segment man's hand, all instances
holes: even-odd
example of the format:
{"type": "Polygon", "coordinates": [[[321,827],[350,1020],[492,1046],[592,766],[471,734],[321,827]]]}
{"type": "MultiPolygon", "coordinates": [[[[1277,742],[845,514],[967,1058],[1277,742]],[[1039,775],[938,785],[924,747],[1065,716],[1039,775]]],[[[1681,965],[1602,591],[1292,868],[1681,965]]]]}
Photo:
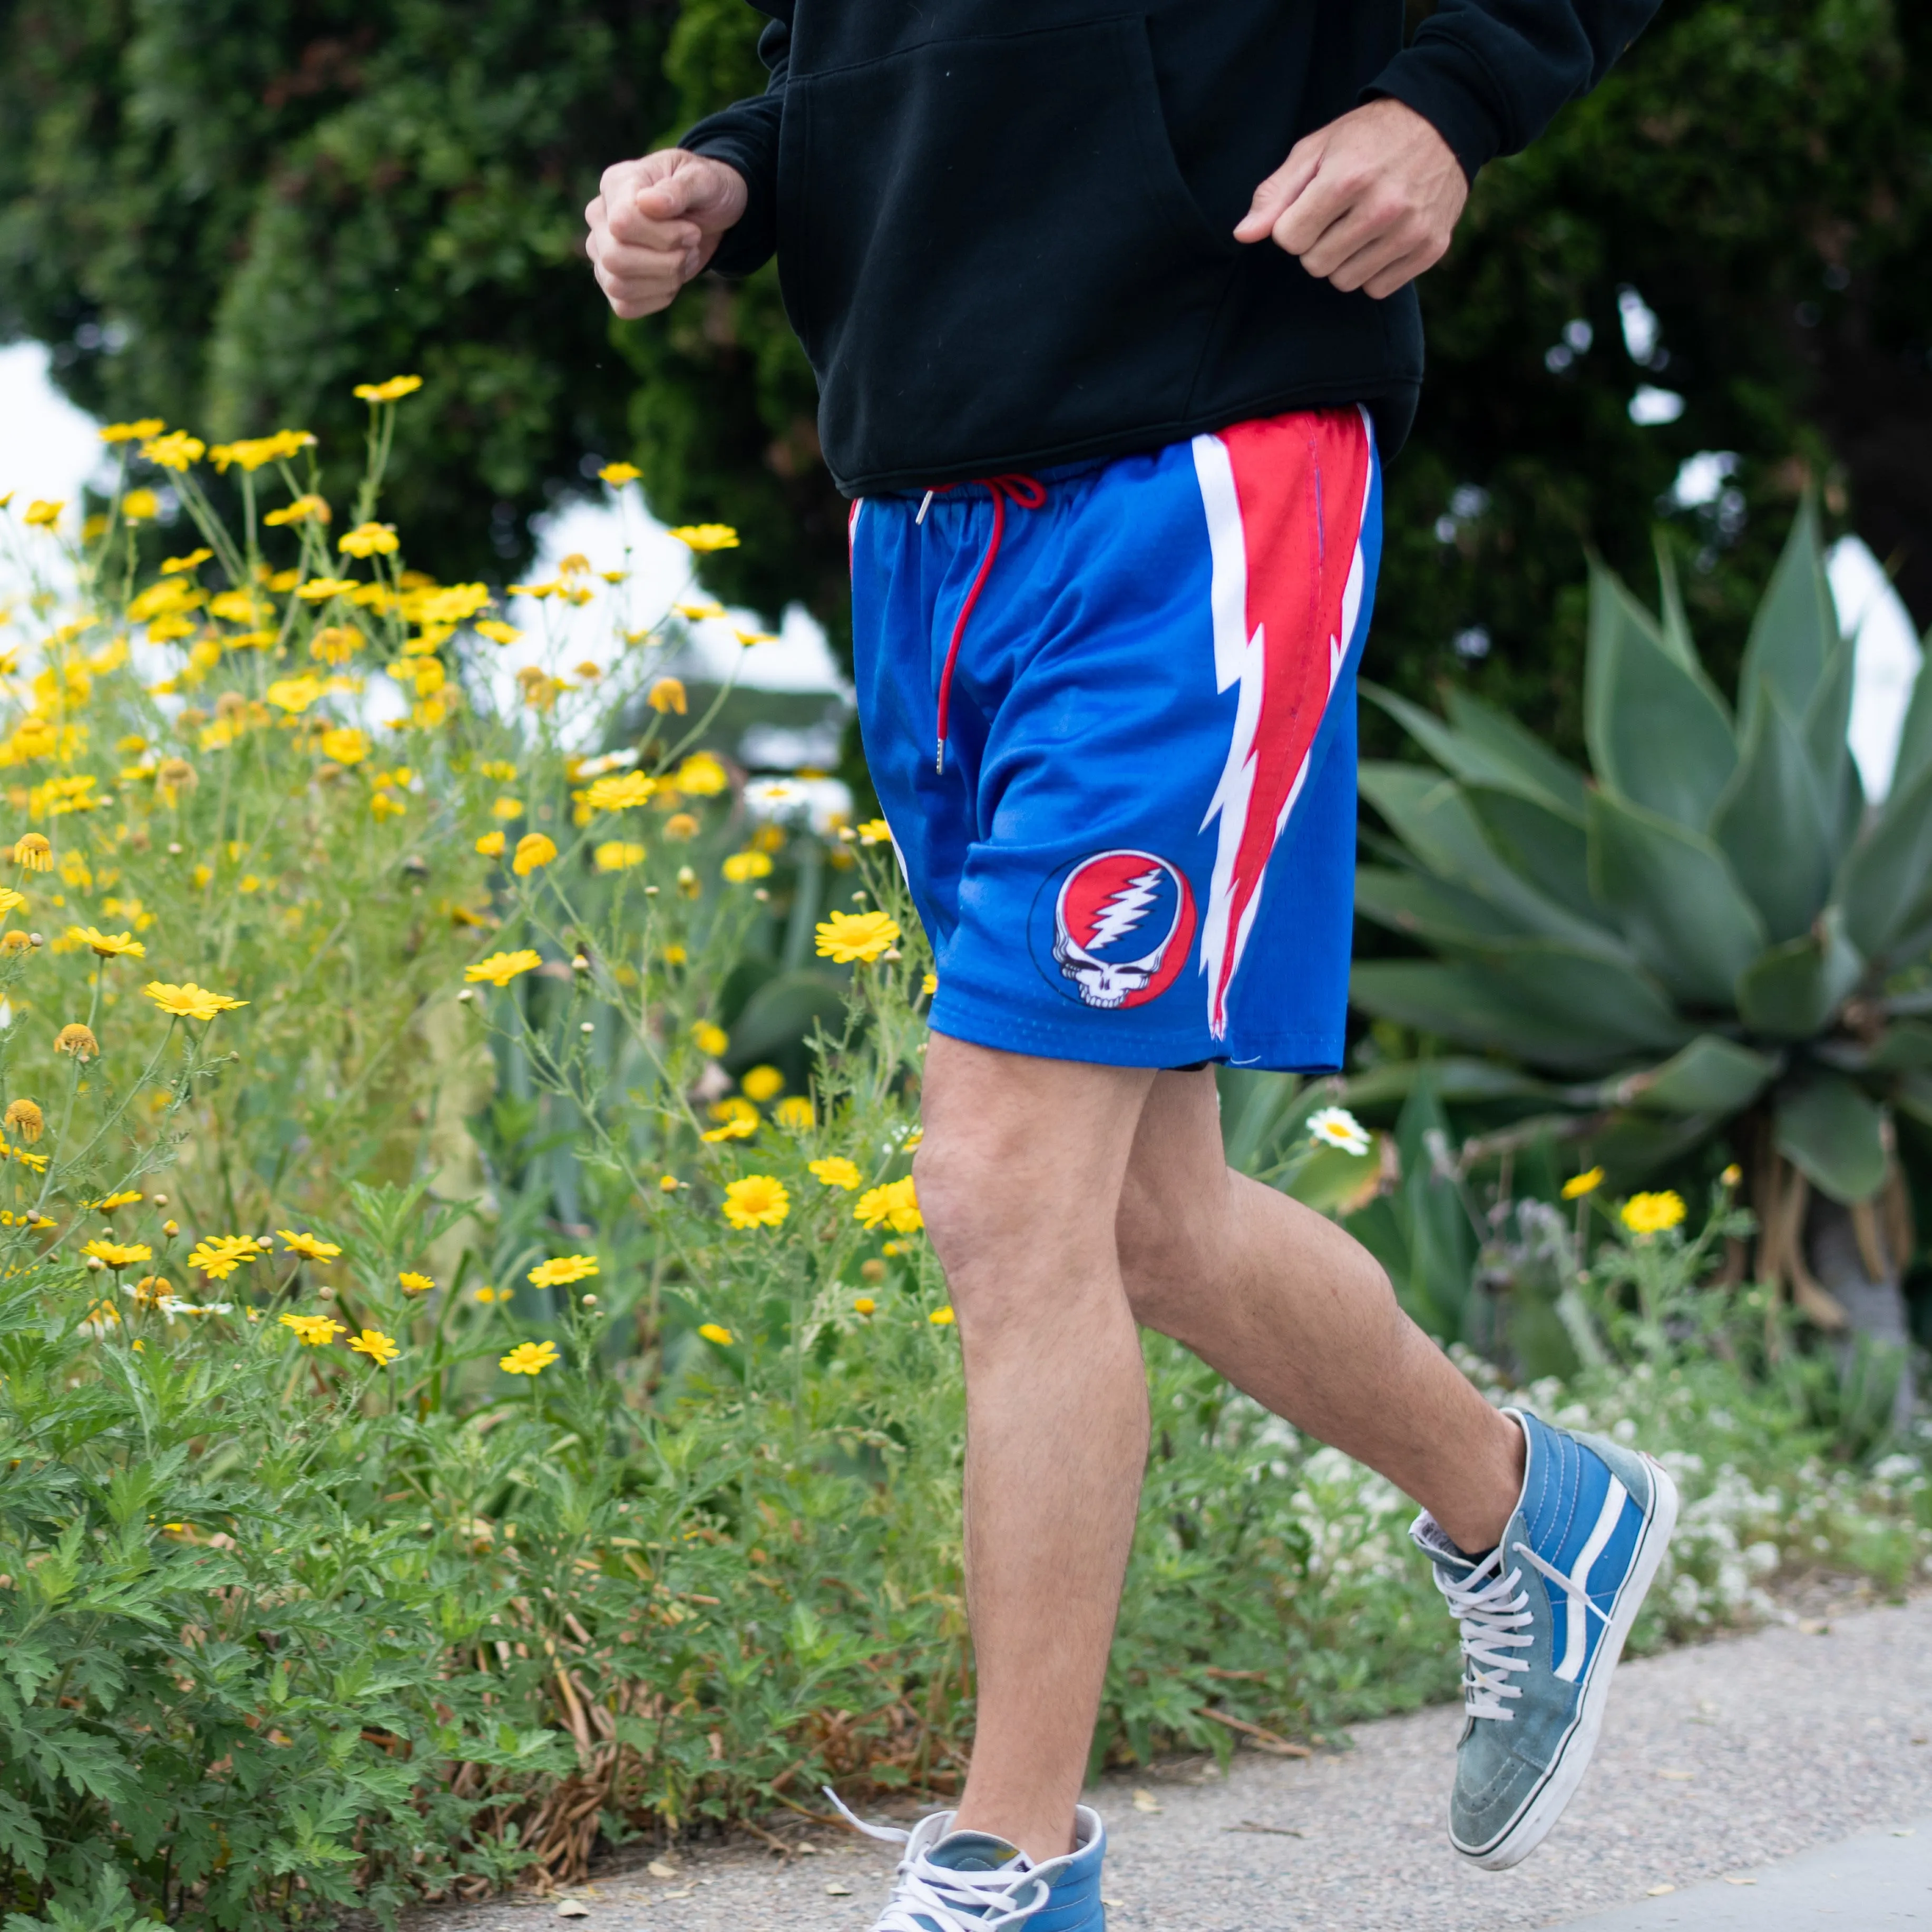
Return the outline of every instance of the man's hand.
{"type": "Polygon", "coordinates": [[[1363,289],[1377,300],[1386,297],[1434,265],[1445,253],[1469,190],[1462,168],[1445,140],[1429,122],[1403,104],[1384,97],[1354,110],[1297,142],[1282,166],[1257,187],[1250,212],[1234,230],[1236,240],[1250,244],[1271,238],[1310,273],[1346,292],[1363,289]]]}
{"type": "Polygon", "coordinates": [[[598,282],[617,316],[630,320],[667,308],[682,286],[704,271],[727,230],[744,214],[748,196],[744,178],[734,167],[714,159],[673,148],[615,164],[602,176],[600,194],[584,211],[590,231],[586,248],[598,282]]]}

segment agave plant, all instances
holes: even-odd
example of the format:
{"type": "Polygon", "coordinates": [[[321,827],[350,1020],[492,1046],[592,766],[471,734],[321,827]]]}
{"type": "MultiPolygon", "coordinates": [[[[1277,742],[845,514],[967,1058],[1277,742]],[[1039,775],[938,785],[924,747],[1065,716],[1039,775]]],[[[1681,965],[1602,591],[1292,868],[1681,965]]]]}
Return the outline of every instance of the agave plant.
{"type": "MultiPolygon", "coordinates": [[[[1700,664],[1668,558],[1660,548],[1660,614],[1647,610],[1607,568],[1593,566],[1585,694],[1586,774],[1516,722],[1452,690],[1439,718],[1383,691],[1370,694],[1411,733],[1435,767],[1402,763],[1364,765],[1362,789],[1393,835],[1358,873],[1358,904],[1365,915],[1424,945],[1435,956],[1357,968],[1355,1001],[1369,1012],[1485,1058],[1435,1060],[1430,1082],[1438,1096],[1507,1100],[1540,1114],[1528,1130],[1582,1141],[1616,1178],[1633,1181],[1724,1131],[1743,1158],[1759,1228],[1759,1278],[1788,1287],[1814,1319],[1833,1328],[1861,1296],[1889,1306],[1877,1321],[1853,1306],[1859,1328],[1893,1326],[1912,1238],[1893,1120],[1902,1112],[1932,1124],[1932,669],[1921,674],[1910,702],[1892,789],[1882,808],[1868,807],[1849,752],[1852,650],[1839,632],[1823,568],[1817,518],[1804,504],[1751,626],[1735,703],[1726,703],[1700,664]]],[[[1352,1091],[1399,1090],[1412,1070],[1384,1068],[1352,1091]]]]}

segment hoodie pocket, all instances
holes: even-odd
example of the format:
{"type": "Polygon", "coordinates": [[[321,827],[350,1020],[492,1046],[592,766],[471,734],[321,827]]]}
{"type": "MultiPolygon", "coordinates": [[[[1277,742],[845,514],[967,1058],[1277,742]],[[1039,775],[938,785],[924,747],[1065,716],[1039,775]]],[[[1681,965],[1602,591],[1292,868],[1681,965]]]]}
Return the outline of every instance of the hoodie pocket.
{"type": "Polygon", "coordinates": [[[791,75],[786,103],[779,206],[781,275],[788,310],[821,380],[827,446],[874,447],[880,414],[892,419],[894,445],[944,424],[946,447],[993,456],[1015,447],[1060,447],[1118,433],[1123,419],[1154,423],[1183,413],[1189,374],[1244,251],[1206,219],[1180,173],[1168,137],[1143,20],[1137,14],[1008,35],[926,42],[830,72],[791,75]],[[1016,362],[1057,372],[1046,400],[1032,385],[1023,427],[1004,422],[1016,362]],[[1148,358],[1123,352],[1151,337],[1162,341],[1164,393],[1148,394],[1148,358]],[[1132,397],[1114,392],[1127,379],[1138,383],[1132,397]]]}

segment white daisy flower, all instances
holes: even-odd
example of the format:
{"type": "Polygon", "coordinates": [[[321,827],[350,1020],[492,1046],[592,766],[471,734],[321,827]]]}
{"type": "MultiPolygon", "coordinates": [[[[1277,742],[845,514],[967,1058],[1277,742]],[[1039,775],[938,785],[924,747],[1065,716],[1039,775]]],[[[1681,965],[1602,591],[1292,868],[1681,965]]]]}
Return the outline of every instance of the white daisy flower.
{"type": "Polygon", "coordinates": [[[1317,1111],[1307,1122],[1309,1138],[1318,1145],[1336,1148],[1352,1156],[1366,1156],[1372,1148],[1370,1134],[1347,1109],[1339,1107],[1327,1107],[1317,1111]]]}
{"type": "Polygon", "coordinates": [[[794,778],[775,778],[754,780],[746,786],[744,795],[747,806],[754,817],[769,818],[782,818],[800,809],[810,802],[811,794],[807,786],[794,778]]]}
{"type": "Polygon", "coordinates": [[[577,768],[579,778],[592,778],[633,766],[637,764],[640,753],[635,747],[607,753],[585,760],[577,768]]]}

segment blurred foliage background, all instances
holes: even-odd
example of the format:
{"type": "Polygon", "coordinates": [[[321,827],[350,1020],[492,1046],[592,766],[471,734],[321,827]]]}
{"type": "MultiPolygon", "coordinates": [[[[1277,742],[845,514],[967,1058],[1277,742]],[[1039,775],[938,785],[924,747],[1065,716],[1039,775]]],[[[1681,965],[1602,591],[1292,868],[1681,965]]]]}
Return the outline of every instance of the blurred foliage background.
{"type": "MultiPolygon", "coordinates": [[[[844,628],[843,518],[817,453],[812,376],[785,326],[772,274],[694,289],[666,318],[613,326],[580,262],[580,211],[608,162],[664,142],[710,107],[763,85],[754,45],[762,16],[739,0],[17,0],[0,12],[0,334],[44,340],[73,398],[110,417],[155,410],[226,436],[307,422],[340,463],[356,454],[349,382],[376,368],[421,367],[430,399],[399,445],[392,501],[435,569],[501,579],[528,557],[531,517],[586,487],[600,458],[636,460],[661,516],[734,523],[748,540],[712,574],[717,591],[771,614],[802,598],[839,640],[844,628]],[[479,484],[495,506],[487,525],[466,509],[479,484]]],[[[1714,676],[1730,686],[1751,606],[1806,476],[1820,484],[1832,527],[1855,526],[1892,568],[1920,625],[1932,622],[1932,12],[1891,0],[1674,0],[1602,89],[1568,111],[1532,152],[1484,172],[1452,256],[1424,284],[1433,363],[1414,439],[1395,466],[1376,650],[1379,676],[1412,698],[1454,680],[1501,704],[1574,756],[1580,752],[1586,548],[1647,586],[1651,524],[1661,514],[1682,556],[1688,603],[1714,676]],[[1697,452],[1726,452],[1696,505],[1672,497],[1682,464],[1697,452]],[[1630,404],[1643,384],[1683,399],[1674,421],[1635,422],[1630,404]]]]}

